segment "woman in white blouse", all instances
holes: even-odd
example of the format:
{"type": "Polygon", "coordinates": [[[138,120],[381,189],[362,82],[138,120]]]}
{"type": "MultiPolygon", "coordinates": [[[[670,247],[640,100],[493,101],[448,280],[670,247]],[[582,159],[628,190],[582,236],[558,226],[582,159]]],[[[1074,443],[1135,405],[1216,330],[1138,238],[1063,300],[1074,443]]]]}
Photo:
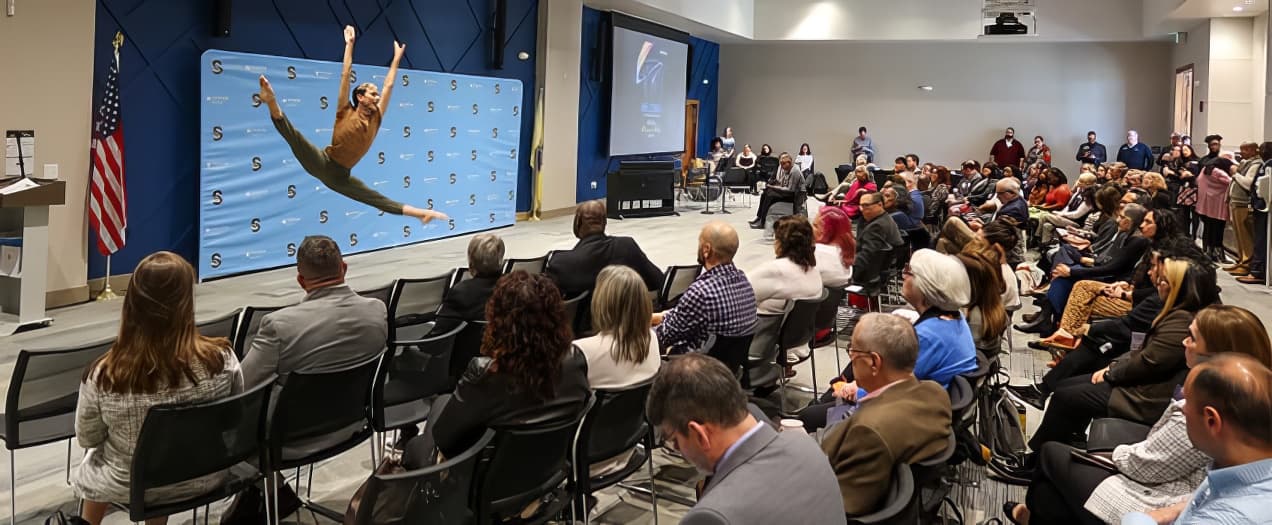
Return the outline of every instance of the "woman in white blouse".
{"type": "Polygon", "coordinates": [[[748,169],[753,168],[756,164],[758,158],[753,151],[750,144],[744,145],[741,153],[737,156],[736,163],[737,167],[748,169]]]}
{"type": "MultiPolygon", "coordinates": [[[[779,314],[785,311],[786,303],[792,300],[818,298],[823,290],[822,281],[816,262],[813,231],[808,221],[803,216],[786,216],[778,220],[774,226],[774,247],[777,258],[769,261],[747,273],[753,288],[759,314],[779,314]]],[[[806,357],[810,350],[806,344],[799,347],[787,349],[788,359],[794,360],[806,357]]],[[[762,349],[752,348],[753,358],[763,358],[762,349]]]]}
{"type": "Polygon", "coordinates": [[[814,158],[808,143],[803,143],[800,148],[799,153],[795,158],[795,162],[806,175],[811,174],[814,166],[814,158]]]}

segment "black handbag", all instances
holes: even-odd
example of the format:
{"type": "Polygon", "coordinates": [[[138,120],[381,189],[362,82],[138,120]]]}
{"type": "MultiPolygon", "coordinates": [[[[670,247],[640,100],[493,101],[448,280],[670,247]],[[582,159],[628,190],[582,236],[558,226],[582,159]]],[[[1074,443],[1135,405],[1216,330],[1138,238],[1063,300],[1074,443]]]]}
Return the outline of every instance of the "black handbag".
{"type": "Polygon", "coordinates": [[[88,522],[79,516],[71,515],[67,515],[60,511],[58,511],[45,520],[45,525],[88,525],[88,522]]]}

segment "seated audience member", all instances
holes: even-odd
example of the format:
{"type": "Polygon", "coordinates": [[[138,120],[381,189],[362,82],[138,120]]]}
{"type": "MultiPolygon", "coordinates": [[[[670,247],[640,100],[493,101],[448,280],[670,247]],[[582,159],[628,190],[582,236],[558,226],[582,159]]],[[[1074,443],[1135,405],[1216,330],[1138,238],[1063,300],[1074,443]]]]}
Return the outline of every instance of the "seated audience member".
{"type": "MultiPolygon", "coordinates": [[[[774,250],[777,258],[764,263],[751,272],[749,279],[753,288],[759,314],[780,314],[785,312],[788,302],[801,299],[815,299],[821,296],[823,288],[821,277],[817,269],[812,228],[802,216],[787,216],[778,220],[774,228],[775,239],[774,250]]],[[[794,361],[806,357],[809,350],[807,345],[788,349],[788,359],[794,361]]],[[[763,359],[768,350],[763,343],[753,344],[750,350],[751,359],[763,359]]]]}
{"type": "Polygon", "coordinates": [[[1058,322],[1075,282],[1082,280],[1095,280],[1105,282],[1130,281],[1137,264],[1149,250],[1151,242],[1141,229],[1141,222],[1146,213],[1144,208],[1136,204],[1127,204],[1117,218],[1117,231],[1108,246],[1089,257],[1082,257],[1076,262],[1069,258],[1057,258],[1051,272],[1052,282],[1046,294],[1053,317],[1052,322],[1058,322]]]}
{"type": "MultiPolygon", "coordinates": [[[[78,444],[86,450],[82,463],[71,478],[74,491],[83,501],[82,516],[88,523],[99,525],[111,504],[128,504],[132,463],[142,425],[150,406],[208,401],[239,393],[244,387],[238,360],[226,339],[199,336],[194,317],[194,295],[195,273],[190,264],[174,253],[161,251],[144,258],[132,273],[123,303],[118,338],[108,351],[86,368],[80,388],[75,419],[75,433],[78,444]]],[[[147,504],[178,501],[212,491],[228,478],[222,472],[146,491],[147,504]]],[[[164,524],[167,517],[146,520],[146,524],[164,524]]]]}
{"type": "Polygon", "coordinates": [[[904,249],[905,243],[894,220],[885,212],[882,195],[878,193],[869,193],[861,196],[861,216],[864,222],[859,227],[857,236],[858,248],[853,268],[854,281],[859,284],[872,285],[880,282],[884,272],[892,263],[895,250],[904,249]]]}
{"type": "Polygon", "coordinates": [[[1130,515],[1122,522],[1131,524],[1172,522],[1177,525],[1196,525],[1218,523],[1267,523],[1272,520],[1272,510],[1266,505],[1272,495],[1272,391],[1272,370],[1250,356],[1231,354],[1219,356],[1200,365],[1190,373],[1184,387],[1186,401],[1184,411],[1188,436],[1193,445],[1214,459],[1204,479],[1190,500],[1159,512],[1157,516],[1130,515]]]}
{"type": "Polygon", "coordinates": [[[964,250],[973,249],[986,252],[990,260],[998,262],[1003,278],[1004,288],[1001,294],[1002,304],[1005,309],[1012,311],[1019,309],[1022,305],[1019,292],[1019,284],[1013,267],[1020,261],[1013,260],[1014,250],[1019,244],[1021,233],[1009,220],[997,220],[986,224],[979,233],[981,242],[974,241],[964,246],[964,250]]]}
{"type": "MultiPolygon", "coordinates": [[[[598,334],[574,342],[586,357],[588,382],[593,390],[620,390],[649,381],[658,372],[661,362],[657,340],[650,327],[652,307],[640,276],[628,266],[612,265],[603,269],[597,278],[597,285],[591,299],[592,326],[598,334]]],[[[592,464],[590,474],[595,477],[621,469],[632,455],[629,451],[613,459],[592,464]]]]}
{"type": "Polygon", "coordinates": [[[977,349],[990,356],[999,354],[1001,347],[1001,337],[1008,324],[1006,311],[1002,302],[1002,295],[1006,285],[1003,279],[1003,274],[997,259],[990,259],[985,250],[976,250],[972,244],[969,248],[956,255],[966,269],[970,284],[971,298],[966,309],[966,319],[977,349]]]}
{"type": "Polygon", "coordinates": [[[555,280],[566,297],[572,297],[594,288],[597,276],[604,267],[615,264],[628,266],[638,272],[648,290],[657,290],[662,284],[664,276],[662,271],[653,264],[632,238],[606,235],[605,230],[607,223],[605,200],[592,200],[580,204],[576,209],[573,232],[579,240],[573,249],[554,254],[546,271],[555,280]]]}
{"type": "Polygon", "coordinates": [[[982,174],[980,165],[976,160],[964,161],[962,168],[963,178],[955,188],[953,193],[947,199],[947,205],[955,205],[968,204],[972,206],[980,206],[990,199],[994,190],[990,180],[982,174]]]}
{"type": "Polygon", "coordinates": [[[956,217],[952,216],[946,221],[941,233],[941,238],[937,244],[938,250],[948,254],[958,253],[967,242],[976,237],[976,232],[980,230],[984,224],[1002,218],[1009,218],[1019,225],[1025,224],[1028,219],[1028,209],[1026,201],[1020,195],[1019,183],[1014,179],[1001,179],[995,185],[995,193],[1000,203],[998,209],[991,214],[981,217],[956,217]]]}
{"type": "MultiPolygon", "coordinates": [[[[1026,195],[1031,213],[1031,218],[1043,208],[1048,205],[1047,198],[1052,190],[1051,185],[1051,177],[1050,170],[1035,164],[1030,166],[1027,171],[1028,175],[1022,186],[1022,194],[1026,195]]],[[[1069,190],[1066,183],[1066,192],[1069,190]]]]}
{"type": "Polygon", "coordinates": [[[725,162],[729,157],[729,152],[725,149],[722,137],[715,137],[711,140],[709,150],[707,155],[709,172],[713,173],[724,169],[725,162]]]}
{"type": "Polygon", "coordinates": [[[677,451],[707,477],[697,502],[685,515],[680,523],[691,525],[762,525],[776,523],[844,524],[845,518],[835,485],[835,475],[813,439],[799,432],[777,432],[768,424],[757,420],[747,408],[747,397],[731,371],[716,359],[700,354],[690,354],[667,363],[655,379],[647,401],[648,420],[664,438],[667,448],[677,451]]]}
{"type": "Polygon", "coordinates": [[[1065,442],[1082,433],[1094,418],[1107,416],[1128,419],[1145,425],[1154,422],[1168,406],[1174,390],[1187,372],[1183,344],[1195,312],[1218,301],[1214,267],[1197,261],[1166,258],[1158,272],[1158,292],[1165,302],[1141,346],[1116,359],[1107,367],[1092,374],[1073,377],[1060,381],[1040,424],[1029,442],[1032,452],[1018,466],[1009,458],[994,458],[990,463],[991,472],[1008,482],[1029,479],[1038,463],[1038,453],[1044,444],[1052,441],[1065,442]]]}
{"type": "MultiPolygon", "coordinates": [[[[1009,502],[1004,506],[1004,512],[1012,522],[1040,524],[1113,523],[1126,513],[1153,511],[1183,502],[1202,481],[1211,458],[1191,444],[1186,428],[1184,412],[1185,401],[1176,395],[1142,442],[1117,446],[1110,457],[1117,471],[1110,471],[1081,462],[1073,457],[1077,449],[1058,443],[1047,443],[1041,451],[1040,466],[1031,481],[1025,504],[1009,502]]],[[[1187,364],[1190,369],[1224,354],[1246,354],[1266,366],[1272,365],[1272,346],[1263,323],[1248,310],[1228,305],[1214,305],[1199,311],[1190,328],[1190,335],[1184,341],[1187,364]]]]}
{"type": "Polygon", "coordinates": [[[411,470],[436,464],[438,453],[445,458],[457,456],[475,444],[489,427],[574,418],[582,410],[589,396],[588,364],[584,354],[571,346],[570,322],[565,319],[564,302],[551,279],[543,275],[516,271],[500,279],[487,305],[487,317],[491,321],[481,345],[481,356],[472,360],[453,394],[442,395],[434,402],[429,420],[422,434],[406,443],[402,462],[411,470]]]}
{"type": "Polygon", "coordinates": [[[813,174],[814,166],[814,157],[812,153],[809,144],[803,143],[800,148],[798,154],[794,160],[796,165],[805,176],[810,176],[813,174]]]}
{"type": "Polygon", "coordinates": [[[347,268],[335,241],[325,236],[307,236],[297,250],[297,281],[306,292],[305,298],[298,304],[262,316],[258,332],[245,356],[242,366],[245,382],[249,387],[277,374],[281,384],[290,372],[333,370],[361,362],[383,351],[387,338],[387,317],[385,304],[377,299],[359,296],[344,281],[347,268]]]}
{"type": "Polygon", "coordinates": [[[868,313],[857,323],[848,352],[856,383],[871,393],[856,400],[857,409],[851,417],[829,428],[820,444],[837,476],[844,511],[849,517],[864,515],[879,510],[890,487],[894,466],[900,463],[911,464],[940,454],[946,450],[951,429],[951,410],[949,396],[943,388],[935,382],[917,379],[914,369],[921,350],[913,327],[903,318],[890,314],[868,313]]]}
{"type": "Polygon", "coordinates": [[[755,229],[763,229],[769,208],[776,202],[791,202],[797,209],[800,203],[795,202],[799,195],[803,194],[805,183],[805,178],[802,172],[796,167],[790,154],[784,153],[779,158],[779,168],[775,176],[767,184],[761,196],[756,218],[748,224],[755,229]]]}
{"type": "Polygon", "coordinates": [[[922,193],[918,189],[915,175],[910,172],[903,172],[900,176],[904,184],[903,188],[893,188],[897,195],[897,203],[896,210],[891,213],[899,228],[908,232],[923,228],[923,220],[925,216],[925,206],[922,193]]]}
{"type": "Polygon", "coordinates": [[[441,335],[453,330],[462,321],[485,321],[485,305],[502,273],[504,252],[504,245],[501,238],[492,234],[478,234],[470,240],[467,250],[468,272],[471,277],[454,284],[446,294],[437,316],[437,320],[429,335],[441,335]]]}
{"type": "Polygon", "coordinates": [[[1152,172],[1144,173],[1141,185],[1147,196],[1145,206],[1152,210],[1170,211],[1173,204],[1165,179],[1161,174],[1152,172]]]}
{"type": "Polygon", "coordinates": [[[950,170],[944,166],[937,166],[933,168],[930,186],[930,205],[925,202],[925,225],[940,225],[946,213],[947,202],[950,192],[950,170]]]}
{"type": "MultiPolygon", "coordinates": [[[[1055,229],[1059,227],[1068,228],[1080,228],[1087,217],[1096,208],[1096,176],[1090,173],[1082,173],[1078,179],[1076,187],[1063,204],[1059,207],[1043,211],[1038,217],[1038,226],[1035,233],[1044,245],[1053,242],[1055,229]]],[[[1054,175],[1060,170],[1053,168],[1053,176],[1061,179],[1064,174],[1054,175]]]]}
{"type": "Polygon", "coordinates": [[[752,150],[750,144],[744,144],[742,151],[737,157],[736,162],[737,167],[743,168],[748,170],[754,168],[756,165],[758,158],[752,150]]]}
{"type": "Polygon", "coordinates": [[[825,194],[814,197],[819,200],[832,204],[838,204],[851,219],[857,219],[860,215],[860,200],[863,195],[877,191],[877,186],[868,169],[863,165],[859,164],[854,170],[852,180],[843,182],[825,194]]]}
{"type": "Polygon", "coordinates": [[[1046,211],[1053,211],[1065,208],[1072,198],[1072,192],[1069,186],[1067,177],[1061,169],[1057,168],[1049,168],[1044,171],[1048,181],[1045,197],[1040,207],[1046,211]]]}
{"type": "Polygon", "coordinates": [[[756,298],[752,287],[745,274],[733,265],[739,242],[736,230],[723,222],[713,222],[704,226],[698,240],[697,259],[704,269],[681,297],[675,308],[667,311],[653,314],[652,320],[662,353],[679,352],[701,349],[709,335],[740,336],[753,333],[757,320],[756,298]]]}
{"type": "Polygon", "coordinates": [[[851,281],[853,265],[856,257],[856,242],[853,236],[851,220],[843,210],[837,207],[823,206],[812,222],[813,236],[816,243],[815,248],[816,265],[824,287],[842,287],[848,285],[851,281]]]}

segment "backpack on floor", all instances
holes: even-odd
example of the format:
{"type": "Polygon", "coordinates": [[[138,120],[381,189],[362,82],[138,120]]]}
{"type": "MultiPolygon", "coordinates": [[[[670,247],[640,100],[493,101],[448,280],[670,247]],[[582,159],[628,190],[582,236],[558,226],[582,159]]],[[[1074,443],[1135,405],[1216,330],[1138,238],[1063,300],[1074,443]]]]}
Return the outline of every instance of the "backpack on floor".
{"type": "Polygon", "coordinates": [[[979,400],[979,425],[981,443],[993,456],[1003,458],[1020,458],[1026,453],[1026,442],[1021,418],[1024,408],[1012,401],[1001,388],[995,388],[979,400]]]}
{"type": "Polygon", "coordinates": [[[65,514],[59,510],[44,521],[45,525],[88,525],[87,521],[78,516],[65,514]]]}

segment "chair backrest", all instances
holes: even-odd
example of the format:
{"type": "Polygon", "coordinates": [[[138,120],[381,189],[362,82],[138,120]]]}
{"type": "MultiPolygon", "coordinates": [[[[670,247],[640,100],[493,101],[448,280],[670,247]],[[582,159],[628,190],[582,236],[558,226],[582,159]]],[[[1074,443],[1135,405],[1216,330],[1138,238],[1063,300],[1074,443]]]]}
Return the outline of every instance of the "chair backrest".
{"type": "Polygon", "coordinates": [[[468,324],[461,321],[456,327],[444,334],[413,341],[398,341],[391,344],[382,365],[388,372],[387,380],[374,382],[372,397],[372,419],[374,428],[378,431],[385,428],[385,407],[413,400],[421,400],[434,395],[450,391],[454,386],[450,379],[449,367],[456,338],[468,324]],[[386,396],[386,386],[390,381],[393,386],[386,396]]]}
{"type": "Polygon", "coordinates": [[[238,318],[243,309],[240,308],[216,318],[197,324],[197,328],[200,335],[207,337],[224,337],[233,343],[238,322],[238,318]]]}
{"type": "Polygon", "coordinates": [[[272,378],[234,396],[196,403],[160,405],[149,408],[141,427],[132,462],[129,511],[133,516],[145,515],[145,491],[223,471],[244,461],[262,462],[261,445],[265,440],[265,417],[274,382],[272,378]]]}
{"type": "Polygon", "coordinates": [[[551,250],[544,256],[546,257],[545,264],[545,270],[552,268],[552,263],[553,259],[557,254],[570,251],[571,250],[551,250]]]}
{"type": "Polygon", "coordinates": [[[757,163],[761,171],[768,177],[775,175],[780,165],[780,161],[777,157],[772,156],[768,157],[761,157],[757,159],[757,163]]]}
{"type": "Polygon", "coordinates": [[[451,287],[464,280],[472,279],[472,274],[467,267],[455,267],[451,273],[451,279],[448,288],[451,287]]]}
{"type": "Polygon", "coordinates": [[[815,316],[814,326],[816,331],[834,328],[838,312],[838,308],[844,297],[847,293],[845,287],[825,287],[825,298],[820,305],[815,316]]]}
{"type": "Polygon", "coordinates": [[[569,476],[568,460],[581,420],[594,401],[590,398],[575,416],[542,422],[494,428],[496,434],[492,444],[483,451],[476,469],[474,484],[474,502],[477,509],[477,523],[492,523],[520,512],[527,504],[540,498],[562,484],[569,476]]]}
{"type": "Polygon", "coordinates": [[[590,303],[591,291],[585,291],[564,301],[565,317],[570,323],[574,334],[580,334],[586,327],[590,327],[590,303]],[[582,319],[585,312],[588,316],[588,319],[582,319]]]}
{"type": "Polygon", "coordinates": [[[745,168],[735,167],[731,167],[726,170],[722,178],[723,184],[730,186],[747,186],[747,176],[748,170],[745,168]]]}
{"type": "Polygon", "coordinates": [[[457,336],[453,346],[451,357],[449,361],[448,372],[452,384],[456,384],[471,360],[480,355],[480,349],[486,328],[488,324],[486,321],[468,321],[466,326],[457,336]]]}
{"type": "Polygon", "coordinates": [[[383,286],[371,289],[361,290],[357,292],[360,296],[378,299],[385,305],[386,309],[389,307],[394,289],[395,283],[391,282],[383,286]]]}
{"type": "Polygon", "coordinates": [[[5,444],[11,451],[21,445],[32,445],[66,439],[74,436],[74,416],[77,406],[79,387],[86,367],[109,350],[116,340],[112,338],[80,346],[60,349],[34,350],[19,350],[5,400],[5,444]],[[21,432],[25,422],[57,416],[68,416],[54,435],[43,436],[40,442],[25,442],[21,432]]]}
{"type": "Polygon", "coordinates": [[[383,353],[337,370],[318,372],[295,371],[288,375],[271,412],[268,431],[269,463],[274,470],[310,463],[333,456],[358,444],[371,435],[369,415],[373,382],[381,380],[384,374],[382,369],[383,353]],[[301,463],[292,466],[293,458],[283,458],[282,449],[286,445],[314,438],[335,435],[346,432],[349,438],[320,451],[316,451],[301,463]]]}
{"type": "Polygon", "coordinates": [[[583,489],[590,492],[590,485],[587,481],[590,465],[616,456],[633,448],[649,435],[650,428],[646,421],[646,401],[653,379],[621,390],[596,390],[594,402],[582,420],[575,449],[574,463],[576,480],[583,489]]]}
{"type": "Polygon", "coordinates": [[[702,265],[669,266],[665,273],[665,278],[658,297],[656,308],[660,310],[664,310],[674,307],[682,295],[703,271],[702,265]]]}
{"type": "Polygon", "coordinates": [[[241,360],[250,349],[252,343],[259,330],[260,321],[265,315],[281,309],[286,306],[259,307],[249,306],[244,308],[240,317],[233,342],[233,348],[235,353],[241,360]]]}
{"type": "Polygon", "coordinates": [[[410,525],[424,523],[472,523],[472,512],[468,506],[474,471],[481,452],[489,446],[495,435],[494,430],[487,430],[475,445],[459,455],[427,468],[390,474],[374,473],[366,485],[361,499],[356,504],[352,524],[357,525],[410,525]]]}
{"type": "Polygon", "coordinates": [[[538,274],[543,273],[546,268],[547,259],[546,255],[534,258],[522,259],[516,259],[510,258],[505,260],[503,274],[508,274],[517,271],[524,271],[530,274],[538,274]]]}
{"type": "Polygon", "coordinates": [[[910,465],[902,462],[897,464],[893,468],[893,475],[881,508],[877,511],[863,516],[848,516],[848,524],[914,523],[918,523],[916,515],[913,519],[904,519],[907,515],[914,512],[913,504],[917,493],[910,465]]]}
{"type": "Polygon", "coordinates": [[[778,343],[781,349],[793,348],[810,343],[815,333],[816,314],[828,295],[828,291],[823,288],[820,295],[816,298],[795,300],[782,323],[782,327],[779,332],[778,343]]]}
{"type": "MultiPolygon", "coordinates": [[[[421,279],[398,279],[394,284],[392,298],[388,306],[389,326],[389,340],[394,341],[401,338],[397,333],[407,327],[415,326],[434,321],[449,289],[452,275],[445,274],[421,279]]],[[[418,334],[411,334],[411,338],[418,339],[418,334]]]]}
{"type": "Polygon", "coordinates": [[[719,360],[737,376],[745,367],[749,349],[755,334],[747,334],[740,336],[727,336],[711,335],[712,340],[708,342],[706,354],[719,360]]]}

